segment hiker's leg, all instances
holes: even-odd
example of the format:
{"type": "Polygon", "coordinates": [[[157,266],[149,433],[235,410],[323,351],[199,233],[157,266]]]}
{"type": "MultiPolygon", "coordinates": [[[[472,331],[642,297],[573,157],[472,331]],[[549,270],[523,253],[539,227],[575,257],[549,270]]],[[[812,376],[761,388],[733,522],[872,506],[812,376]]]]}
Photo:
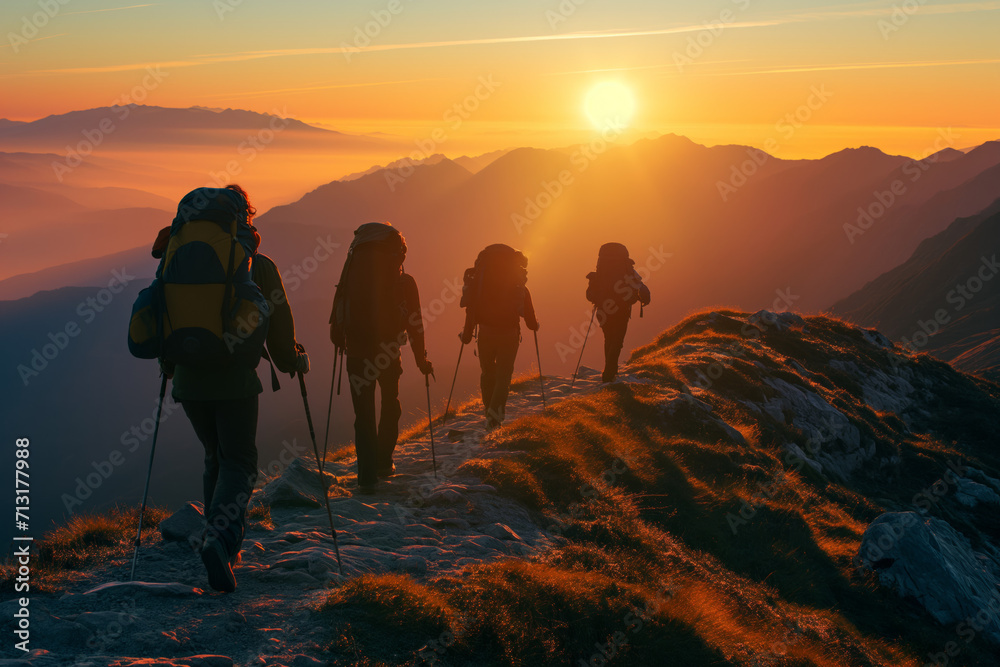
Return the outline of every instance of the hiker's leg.
{"type": "Polygon", "coordinates": [[[520,328],[517,326],[511,329],[498,332],[497,339],[496,374],[495,386],[490,407],[491,412],[501,423],[505,417],[505,410],[515,361],[520,341],[520,328]]]}
{"type": "Polygon", "coordinates": [[[380,375],[378,381],[381,394],[381,408],[378,429],[378,450],[376,460],[376,466],[378,470],[390,469],[393,464],[392,456],[397,443],[401,413],[401,407],[398,396],[399,390],[399,382],[402,371],[401,357],[397,356],[380,375]]]}
{"type": "Polygon", "coordinates": [[[367,486],[376,484],[375,459],[377,443],[377,433],[375,407],[375,384],[378,377],[371,362],[364,359],[348,356],[346,363],[355,417],[354,427],[359,486],[367,486]]]}
{"type": "Polygon", "coordinates": [[[241,547],[245,530],[245,515],[257,476],[258,453],[255,443],[258,413],[258,395],[245,398],[214,401],[216,427],[219,443],[218,451],[219,469],[218,480],[210,508],[205,512],[209,533],[215,535],[224,545],[230,558],[238,553],[241,547]]]}
{"type": "Polygon", "coordinates": [[[480,324],[478,340],[478,351],[481,368],[480,387],[484,410],[489,421],[489,409],[495,389],[497,368],[496,363],[497,350],[496,345],[497,341],[494,329],[480,324]]]}
{"type": "Polygon", "coordinates": [[[628,317],[613,316],[608,318],[602,327],[605,338],[605,365],[602,377],[603,382],[610,382],[616,377],[620,355],[623,348],[625,335],[627,330],[628,322],[628,317]]]}
{"type": "Polygon", "coordinates": [[[212,401],[183,401],[182,406],[196,434],[203,446],[205,451],[203,479],[203,493],[204,509],[207,514],[211,505],[219,473],[218,450],[218,435],[216,427],[215,409],[212,401]]]}

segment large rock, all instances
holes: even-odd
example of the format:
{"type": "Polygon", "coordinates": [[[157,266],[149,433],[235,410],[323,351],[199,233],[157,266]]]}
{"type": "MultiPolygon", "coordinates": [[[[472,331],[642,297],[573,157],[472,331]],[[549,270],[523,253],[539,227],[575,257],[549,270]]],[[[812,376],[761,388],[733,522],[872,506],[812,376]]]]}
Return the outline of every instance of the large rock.
{"type": "Polygon", "coordinates": [[[193,544],[199,542],[205,526],[203,506],[202,502],[190,502],[159,524],[159,530],[164,541],[175,541],[193,544]]]}
{"type": "Polygon", "coordinates": [[[984,566],[984,558],[972,549],[968,539],[944,521],[912,512],[884,513],[870,524],[864,533],[856,562],[859,566],[877,572],[881,584],[896,590],[899,595],[913,597],[938,621],[948,627],[973,618],[983,627],[983,636],[1000,645],[1000,580],[984,566]]]}
{"type": "MultiPolygon", "coordinates": [[[[321,505],[324,493],[320,478],[314,466],[310,466],[307,462],[300,458],[296,458],[282,473],[279,477],[268,483],[263,490],[263,501],[272,507],[287,506],[294,506],[317,507],[321,505]]],[[[332,477],[327,474],[326,483],[332,482],[332,477]]]]}

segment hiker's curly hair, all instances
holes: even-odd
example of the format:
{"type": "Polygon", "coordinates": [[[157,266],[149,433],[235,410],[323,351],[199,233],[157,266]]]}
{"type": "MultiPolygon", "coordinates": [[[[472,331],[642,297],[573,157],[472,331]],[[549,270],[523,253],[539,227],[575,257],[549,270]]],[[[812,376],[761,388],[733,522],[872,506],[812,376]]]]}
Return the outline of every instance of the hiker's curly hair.
{"type": "Polygon", "coordinates": [[[247,192],[239,185],[234,183],[226,186],[225,187],[240,194],[245,199],[247,206],[247,220],[248,224],[252,224],[252,221],[257,211],[257,209],[253,206],[247,192]]]}

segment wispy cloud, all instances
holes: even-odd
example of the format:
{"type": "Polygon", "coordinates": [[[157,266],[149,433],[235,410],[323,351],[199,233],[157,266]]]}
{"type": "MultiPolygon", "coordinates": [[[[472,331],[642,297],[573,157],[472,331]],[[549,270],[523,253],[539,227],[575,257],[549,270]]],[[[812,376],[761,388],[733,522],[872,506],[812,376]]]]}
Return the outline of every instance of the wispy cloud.
{"type": "Polygon", "coordinates": [[[88,10],[61,13],[64,16],[77,15],[109,12],[133,9],[147,7],[155,6],[159,3],[151,3],[147,4],[141,4],[122,7],[88,10]]]}
{"type": "MultiPolygon", "coordinates": [[[[134,63],[104,66],[37,70],[32,73],[53,74],[84,74],[139,70],[155,65],[181,67],[282,57],[324,55],[363,52],[373,52],[465,46],[580,40],[614,39],[688,33],[704,30],[706,26],[698,24],[651,30],[582,32],[550,35],[539,35],[442,41],[373,45],[359,49],[351,46],[317,47],[241,52],[226,54],[206,54],[196,55],[187,60],[174,61],[170,63],[134,63]]],[[[726,29],[735,29],[779,25],[779,20],[736,22],[728,25],[726,29]]]]}
{"type": "MultiPolygon", "coordinates": [[[[35,70],[28,74],[89,74],[139,70],[154,66],[177,68],[285,57],[378,52],[404,50],[514,44],[651,37],[699,32],[707,29],[703,23],[644,30],[616,30],[468,39],[369,45],[358,48],[350,46],[292,48],[228,53],[216,53],[193,55],[186,59],[162,63],[143,62],[101,66],[35,70]]],[[[892,15],[892,8],[880,2],[857,5],[834,5],[808,12],[792,12],[752,21],[737,21],[726,24],[726,30],[752,29],[829,20],[892,15]]],[[[919,11],[923,14],[946,14],[993,11],[1000,10],[1000,0],[949,4],[922,4],[919,11]]],[[[150,6],[145,4],[99,11],[112,11],[150,6]]]]}
{"type": "Polygon", "coordinates": [[[702,75],[709,76],[732,76],[810,72],[885,69],[910,68],[996,64],[1000,63],[1000,59],[971,59],[963,60],[922,61],[897,62],[851,63],[763,69],[708,73],[702,75]]]}
{"type": "MultiPolygon", "coordinates": [[[[70,33],[60,33],[58,34],[35,38],[36,39],[27,40],[27,43],[32,43],[49,39],[66,36],[70,33]]],[[[13,45],[10,42],[5,44],[0,44],[0,48],[12,48],[13,45]]]]}

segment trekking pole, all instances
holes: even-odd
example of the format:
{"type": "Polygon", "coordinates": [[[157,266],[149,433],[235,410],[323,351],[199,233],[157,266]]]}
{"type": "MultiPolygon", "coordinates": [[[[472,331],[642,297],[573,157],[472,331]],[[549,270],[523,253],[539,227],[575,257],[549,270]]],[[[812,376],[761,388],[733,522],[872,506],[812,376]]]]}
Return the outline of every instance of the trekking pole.
{"type": "MultiPolygon", "coordinates": [[[[344,368],[344,359],[346,355],[346,350],[340,347],[340,371],[337,383],[337,395],[341,395],[341,385],[343,376],[344,368]]],[[[336,358],[335,360],[335,367],[336,365],[336,358]]]]}
{"type": "Polygon", "coordinates": [[[325,462],[328,450],[329,436],[330,427],[332,412],[332,407],[335,383],[337,376],[337,367],[340,350],[339,348],[335,348],[335,357],[333,367],[333,374],[331,380],[331,386],[328,407],[328,412],[324,439],[323,460],[325,462]]]}
{"type": "Polygon", "coordinates": [[[157,410],[150,455],[149,463],[145,485],[139,516],[139,521],[137,534],[135,540],[133,557],[129,579],[130,582],[134,580],[134,576],[136,568],[138,551],[140,546],[143,523],[143,519],[146,507],[156,445],[162,411],[162,407],[165,395],[168,376],[164,373],[162,377],[157,410]]]}
{"type": "Polygon", "coordinates": [[[597,305],[595,304],[592,312],[592,316],[582,345],[578,363],[574,372],[571,384],[571,388],[573,387],[578,376],[578,372],[581,364],[584,351],[592,326],[594,320],[596,315],[597,305]]]}
{"type": "Polygon", "coordinates": [[[444,415],[444,420],[447,420],[449,414],[450,404],[456,382],[461,360],[465,345],[464,340],[461,344],[460,351],[451,387],[446,405],[446,409],[444,415]]]}
{"type": "Polygon", "coordinates": [[[540,352],[537,335],[537,330],[533,331],[536,349],[536,358],[538,362],[539,372],[539,377],[541,389],[541,394],[543,405],[543,410],[547,409],[544,388],[544,378],[542,374],[540,362],[540,352]]]}
{"type": "Polygon", "coordinates": [[[328,487],[325,477],[325,469],[319,457],[319,453],[311,413],[308,402],[307,392],[303,374],[299,372],[299,383],[304,403],[307,422],[316,458],[318,470],[321,478],[324,499],[334,544],[339,573],[343,577],[343,572],[337,536],[332,517],[332,513],[329,502],[328,491],[328,487]]]}
{"type": "Polygon", "coordinates": [[[429,428],[432,457],[432,462],[435,479],[437,479],[436,466],[436,459],[431,410],[431,404],[429,386],[429,374],[425,374],[425,383],[427,399],[429,428]]]}

